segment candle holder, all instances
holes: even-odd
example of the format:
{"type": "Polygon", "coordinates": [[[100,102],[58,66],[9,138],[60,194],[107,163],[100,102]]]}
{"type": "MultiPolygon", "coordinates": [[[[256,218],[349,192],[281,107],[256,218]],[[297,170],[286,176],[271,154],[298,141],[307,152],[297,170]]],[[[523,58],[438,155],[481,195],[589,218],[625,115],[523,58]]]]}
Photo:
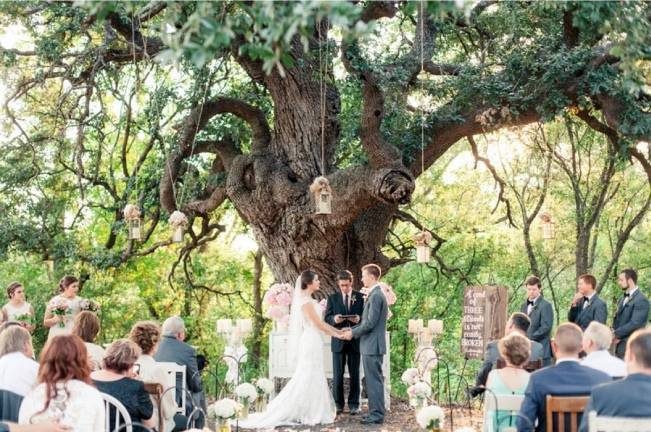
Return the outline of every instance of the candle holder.
{"type": "Polygon", "coordinates": [[[239,364],[247,359],[248,351],[243,341],[252,331],[253,327],[251,319],[238,319],[234,320],[228,319],[218,319],[216,325],[217,334],[226,339],[226,346],[224,352],[224,360],[228,367],[225,378],[225,382],[232,384],[238,381],[239,371],[239,364]]]}

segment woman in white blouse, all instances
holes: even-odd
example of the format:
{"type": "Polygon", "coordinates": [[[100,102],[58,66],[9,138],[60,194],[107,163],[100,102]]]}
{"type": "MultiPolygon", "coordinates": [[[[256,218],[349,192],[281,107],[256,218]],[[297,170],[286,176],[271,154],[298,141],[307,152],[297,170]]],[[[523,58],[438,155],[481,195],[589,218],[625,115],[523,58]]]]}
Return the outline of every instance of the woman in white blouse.
{"type": "Polygon", "coordinates": [[[104,406],[100,392],[91,385],[90,371],[86,347],[79,337],[71,335],[60,335],[52,338],[48,341],[42,353],[37,386],[24,398],[19,411],[19,424],[33,424],[45,421],[57,421],[61,424],[67,426],[74,432],[104,432],[104,425],[105,415],[104,406]]]}
{"type": "Polygon", "coordinates": [[[9,300],[2,308],[2,321],[18,321],[31,332],[35,327],[35,315],[33,307],[26,301],[24,287],[18,282],[12,282],[7,288],[7,293],[9,300]]]}
{"type": "Polygon", "coordinates": [[[51,299],[46,309],[44,320],[44,325],[49,328],[48,340],[57,335],[68,335],[72,333],[74,319],[81,310],[80,303],[83,299],[77,296],[79,289],[79,283],[77,278],[73,276],[64,276],[59,284],[59,294],[51,299]],[[67,311],[63,314],[53,313],[55,304],[67,305],[67,311]]]}

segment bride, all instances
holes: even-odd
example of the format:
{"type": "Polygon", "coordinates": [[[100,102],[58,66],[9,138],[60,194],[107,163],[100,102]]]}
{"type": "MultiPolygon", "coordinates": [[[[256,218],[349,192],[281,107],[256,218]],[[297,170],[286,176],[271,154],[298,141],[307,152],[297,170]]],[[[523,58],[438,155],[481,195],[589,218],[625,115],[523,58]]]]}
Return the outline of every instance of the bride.
{"type": "Polygon", "coordinates": [[[282,390],[269,404],[265,412],[252,414],[239,423],[240,427],[249,429],[272,428],[283,425],[313,425],[334,423],[336,410],[333,398],[327,383],[324,368],[322,333],[339,338],[343,337],[343,332],[325,323],[321,318],[316,301],[310,296],[319,289],[320,282],[317,274],[309,269],[301,274],[296,283],[291,305],[289,335],[290,335],[289,354],[291,363],[296,364],[295,372],[282,390]]]}

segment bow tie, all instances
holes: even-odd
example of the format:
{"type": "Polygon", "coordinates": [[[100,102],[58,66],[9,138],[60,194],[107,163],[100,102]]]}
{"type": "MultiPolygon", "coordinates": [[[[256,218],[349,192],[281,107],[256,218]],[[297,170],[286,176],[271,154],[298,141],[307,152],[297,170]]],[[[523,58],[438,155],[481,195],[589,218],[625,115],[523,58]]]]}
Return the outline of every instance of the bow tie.
{"type": "Polygon", "coordinates": [[[589,302],[591,300],[586,296],[583,297],[583,298],[585,302],[589,302]]]}
{"type": "Polygon", "coordinates": [[[531,305],[532,306],[534,305],[534,301],[528,300],[527,301],[527,305],[531,305]]]}
{"type": "Polygon", "coordinates": [[[624,297],[630,297],[630,293],[626,293],[625,292],[624,297]]]}

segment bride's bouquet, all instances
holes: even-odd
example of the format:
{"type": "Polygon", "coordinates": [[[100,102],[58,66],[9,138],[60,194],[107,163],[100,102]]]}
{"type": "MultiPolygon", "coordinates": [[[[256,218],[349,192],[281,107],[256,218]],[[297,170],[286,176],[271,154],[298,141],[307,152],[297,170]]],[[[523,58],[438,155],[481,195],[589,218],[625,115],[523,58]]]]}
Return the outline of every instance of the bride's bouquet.
{"type": "Polygon", "coordinates": [[[431,431],[439,431],[443,429],[444,421],[444,412],[439,406],[433,405],[424,407],[417,413],[416,419],[418,424],[424,429],[431,431]]]}
{"type": "Polygon", "coordinates": [[[256,389],[254,385],[249,383],[242,383],[235,388],[235,393],[237,396],[239,401],[243,407],[241,411],[240,418],[245,420],[248,416],[249,407],[252,403],[256,401],[258,394],[256,389]]]}
{"type": "MultiPolygon", "coordinates": [[[[61,316],[63,317],[67,315],[70,311],[69,305],[66,300],[60,297],[54,297],[50,302],[47,307],[53,315],[57,316],[61,316]]],[[[57,324],[59,327],[64,328],[66,323],[63,320],[57,324]]]]}
{"type": "Polygon", "coordinates": [[[229,420],[234,419],[242,408],[241,404],[232,399],[224,398],[210,405],[208,409],[208,416],[214,420],[217,427],[216,432],[230,432],[230,425],[229,420]]]}
{"type": "Polygon", "coordinates": [[[269,308],[266,315],[282,327],[286,327],[289,321],[289,310],[292,300],[292,288],[289,284],[277,283],[270,286],[270,287],[265,294],[263,301],[269,308]]]}

